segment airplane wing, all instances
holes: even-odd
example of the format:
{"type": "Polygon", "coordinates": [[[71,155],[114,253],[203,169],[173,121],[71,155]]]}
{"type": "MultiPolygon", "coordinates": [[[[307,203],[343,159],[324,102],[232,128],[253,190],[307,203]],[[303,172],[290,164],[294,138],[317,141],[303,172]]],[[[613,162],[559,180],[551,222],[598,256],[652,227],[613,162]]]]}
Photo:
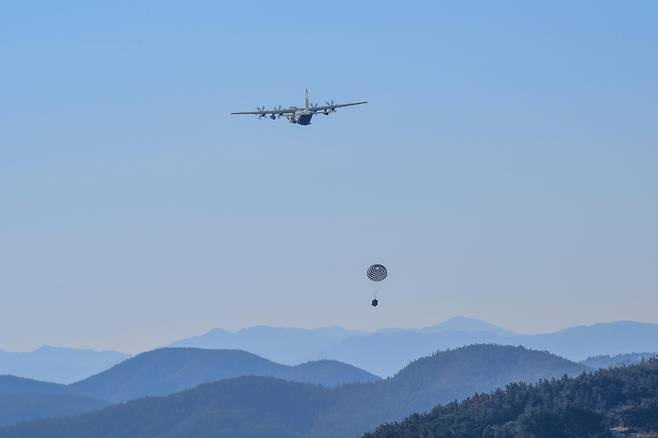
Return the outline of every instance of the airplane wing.
{"type": "MultiPolygon", "coordinates": [[[[270,115],[284,115],[293,114],[297,111],[304,108],[284,108],[268,110],[264,108],[258,108],[258,111],[240,112],[231,112],[230,115],[255,115],[263,117],[270,115]]],[[[359,105],[369,103],[366,101],[360,101],[362,102],[357,102],[341,104],[334,104],[322,106],[313,106],[309,108],[309,112],[315,113],[322,112],[326,113],[331,112],[338,108],[359,105]]]]}
{"type": "Polygon", "coordinates": [[[259,115],[263,116],[270,115],[282,115],[291,114],[295,113],[296,109],[285,109],[281,109],[265,110],[265,109],[257,111],[245,112],[231,112],[230,115],[259,115]]]}
{"type": "Polygon", "coordinates": [[[360,101],[362,102],[357,102],[341,104],[335,104],[323,106],[317,106],[309,108],[312,112],[316,113],[317,112],[321,112],[332,111],[338,108],[346,107],[351,106],[360,105],[368,103],[367,101],[360,101]]]}

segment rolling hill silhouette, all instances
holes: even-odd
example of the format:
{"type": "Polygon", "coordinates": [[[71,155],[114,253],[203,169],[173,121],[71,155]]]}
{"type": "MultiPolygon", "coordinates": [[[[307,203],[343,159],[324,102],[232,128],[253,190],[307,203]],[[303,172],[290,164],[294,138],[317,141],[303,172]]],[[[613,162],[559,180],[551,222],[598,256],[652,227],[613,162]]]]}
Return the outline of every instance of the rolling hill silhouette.
{"type": "Polygon", "coordinates": [[[31,352],[10,352],[0,351],[0,375],[13,375],[36,380],[67,384],[74,382],[103,371],[129,357],[127,354],[111,351],[84,350],[62,347],[44,346],[31,352]]]}
{"type": "Polygon", "coordinates": [[[593,369],[600,369],[632,365],[642,362],[643,360],[647,360],[651,358],[658,357],[658,353],[650,353],[646,352],[644,353],[632,353],[613,355],[603,355],[590,357],[580,362],[581,363],[593,369]]]}
{"type": "Polygon", "coordinates": [[[68,385],[45,382],[11,376],[0,376],[0,426],[43,418],[76,415],[107,406],[112,402],[120,402],[152,395],[165,395],[191,388],[200,384],[245,375],[275,376],[286,380],[303,382],[330,387],[348,383],[378,381],[378,377],[346,364],[329,360],[309,362],[292,367],[278,364],[246,352],[233,350],[169,349],[160,349],[138,355],[97,375],[76,383],[68,385]]]}
{"type": "Polygon", "coordinates": [[[80,414],[96,409],[107,406],[108,403],[91,397],[83,392],[65,385],[43,382],[12,376],[0,376],[0,425],[4,425],[50,417],[68,416],[80,414]]]}
{"type": "Polygon", "coordinates": [[[413,412],[427,410],[437,404],[464,398],[475,392],[485,392],[513,381],[533,381],[544,378],[578,374],[586,370],[584,366],[545,352],[533,351],[518,347],[486,345],[475,345],[432,355],[413,362],[390,379],[374,382],[348,385],[329,389],[316,385],[288,382],[276,378],[248,376],[206,384],[166,397],[146,398],[107,408],[78,417],[49,420],[0,429],[0,437],[34,438],[43,436],[72,438],[94,436],[120,436],[128,438],[194,436],[199,438],[222,436],[261,437],[345,437],[356,436],[383,423],[401,419],[413,412]]]}
{"type": "Polygon", "coordinates": [[[335,361],[317,361],[298,365],[293,367],[272,362],[250,353],[238,350],[211,350],[191,348],[164,348],[140,354],[125,361],[101,373],[71,385],[72,387],[101,399],[113,402],[120,402],[148,396],[168,395],[206,383],[246,375],[277,377],[285,380],[317,384],[329,387],[349,383],[377,381],[378,377],[352,366],[335,361]]]}
{"type": "Polygon", "coordinates": [[[612,355],[642,351],[658,351],[658,324],[629,321],[616,321],[618,322],[600,323],[587,326],[579,326],[566,329],[553,333],[530,336],[523,336],[519,338],[520,344],[550,351],[573,360],[583,360],[590,356],[603,355],[612,355]]]}
{"type": "Polygon", "coordinates": [[[8,375],[0,376],[0,396],[15,395],[27,395],[42,394],[55,395],[70,394],[75,392],[81,394],[81,392],[72,390],[69,386],[55,383],[45,382],[8,375]]]}

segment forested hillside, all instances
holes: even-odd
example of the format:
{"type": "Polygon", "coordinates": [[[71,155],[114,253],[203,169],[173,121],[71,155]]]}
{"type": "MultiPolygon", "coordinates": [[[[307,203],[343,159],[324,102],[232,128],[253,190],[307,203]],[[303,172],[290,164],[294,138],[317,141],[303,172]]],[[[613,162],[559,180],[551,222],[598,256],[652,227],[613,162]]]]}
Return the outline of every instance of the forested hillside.
{"type": "Polygon", "coordinates": [[[544,380],[536,385],[513,383],[490,394],[475,395],[460,403],[455,402],[437,407],[425,415],[413,415],[400,423],[381,426],[376,431],[366,434],[366,438],[441,438],[477,437],[496,438],[558,437],[570,438],[603,437],[613,436],[612,429],[625,432],[625,436],[654,437],[658,428],[658,360],[651,360],[637,365],[603,370],[573,378],[544,380]]]}

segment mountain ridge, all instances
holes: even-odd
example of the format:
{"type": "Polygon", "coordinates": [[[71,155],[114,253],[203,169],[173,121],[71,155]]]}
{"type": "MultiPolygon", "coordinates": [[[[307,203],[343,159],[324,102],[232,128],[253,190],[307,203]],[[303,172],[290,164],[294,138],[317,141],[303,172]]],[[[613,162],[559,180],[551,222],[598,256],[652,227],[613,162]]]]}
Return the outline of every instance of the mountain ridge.
{"type": "Polygon", "coordinates": [[[400,419],[414,412],[428,410],[437,404],[463,398],[475,392],[489,391],[498,386],[521,379],[535,379],[581,374],[587,367],[547,353],[518,347],[494,345],[474,345],[442,352],[412,362],[392,378],[369,383],[350,384],[330,389],[315,385],[292,382],[270,377],[244,376],[201,385],[166,397],[149,397],[110,407],[78,417],[49,420],[0,429],[0,438],[37,438],[46,429],[50,438],[78,438],[100,433],[129,438],[171,438],[181,436],[208,438],[220,435],[260,438],[345,437],[356,436],[383,423],[400,419]]]}
{"type": "Polygon", "coordinates": [[[42,381],[65,384],[72,383],[102,371],[131,356],[124,353],[107,350],[80,349],[68,347],[58,347],[45,345],[29,352],[16,352],[0,351],[0,375],[12,375],[42,381]]]}
{"type": "Polygon", "coordinates": [[[191,348],[162,348],[139,354],[105,371],[75,383],[70,386],[103,400],[114,402],[123,402],[143,397],[168,395],[206,383],[247,375],[278,377],[290,381],[316,384],[329,387],[350,383],[376,381],[379,377],[342,362],[325,360],[304,363],[293,367],[273,362],[251,353],[240,350],[215,350],[191,348]]]}
{"type": "Polygon", "coordinates": [[[3,375],[0,379],[0,425],[6,425],[24,421],[36,420],[41,418],[76,415],[107,406],[107,402],[97,399],[82,391],[72,388],[67,385],[39,381],[15,376],[3,375]]]}
{"type": "MultiPolygon", "coordinates": [[[[360,332],[352,337],[346,328],[341,339],[330,339],[323,335],[315,336],[313,329],[288,329],[259,327],[259,336],[267,332],[266,341],[249,339],[252,332],[247,329],[236,332],[223,331],[221,338],[190,338],[208,348],[220,348],[225,345],[234,348],[242,348],[274,361],[289,364],[324,358],[346,362],[380,376],[391,376],[407,363],[414,359],[441,350],[479,343],[493,343],[507,345],[521,345],[531,349],[546,350],[574,361],[584,361],[587,357],[608,354],[631,353],[635,351],[658,351],[658,324],[630,321],[605,322],[571,327],[553,332],[530,335],[516,333],[481,320],[459,316],[432,326],[410,329],[383,329],[368,333],[360,332]],[[288,333],[296,333],[292,338],[288,333]],[[304,340],[298,343],[299,338],[304,340]]],[[[188,341],[184,339],[171,344],[177,346],[187,345],[188,341]]]]}

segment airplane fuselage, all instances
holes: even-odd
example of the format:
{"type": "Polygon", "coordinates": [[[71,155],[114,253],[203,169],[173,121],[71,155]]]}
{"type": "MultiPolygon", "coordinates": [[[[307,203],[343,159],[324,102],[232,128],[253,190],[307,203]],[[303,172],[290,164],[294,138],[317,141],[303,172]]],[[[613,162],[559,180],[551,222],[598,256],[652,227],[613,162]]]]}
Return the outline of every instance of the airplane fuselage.
{"type": "Polygon", "coordinates": [[[297,124],[304,126],[311,124],[311,120],[313,116],[313,113],[304,109],[298,109],[294,107],[289,108],[297,110],[292,114],[287,117],[290,123],[297,124]]]}

